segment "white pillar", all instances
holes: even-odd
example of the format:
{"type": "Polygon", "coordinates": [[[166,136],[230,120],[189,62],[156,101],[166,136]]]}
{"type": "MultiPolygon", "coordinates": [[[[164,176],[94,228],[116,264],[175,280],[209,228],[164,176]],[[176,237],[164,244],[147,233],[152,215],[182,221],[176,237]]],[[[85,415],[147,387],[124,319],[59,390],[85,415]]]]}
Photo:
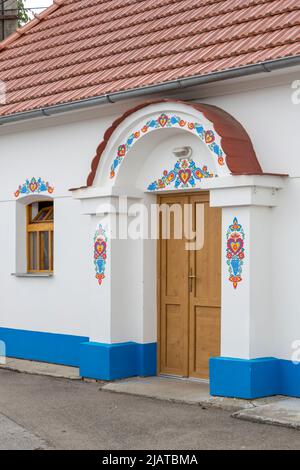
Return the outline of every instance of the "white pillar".
{"type": "Polygon", "coordinates": [[[156,263],[156,241],[146,240],[141,237],[128,237],[127,233],[133,223],[139,224],[140,219],[136,203],[150,204],[151,197],[146,197],[138,191],[127,191],[127,199],[124,207],[123,192],[115,188],[106,189],[88,188],[76,191],[74,196],[81,200],[81,213],[90,216],[91,261],[91,282],[89,292],[84,293],[88,299],[86,313],[90,318],[90,342],[82,343],[80,353],[80,372],[82,376],[96,378],[103,380],[111,380],[138,375],[156,375],[156,287],[155,283],[156,263]],[[95,277],[95,273],[92,245],[100,223],[107,239],[107,255],[104,276],[100,285],[95,277]]]}
{"type": "Polygon", "coordinates": [[[263,176],[254,180],[248,177],[235,186],[219,187],[211,190],[211,207],[222,207],[222,292],[221,315],[221,357],[248,359],[273,356],[272,341],[273,332],[272,325],[271,296],[272,268],[271,252],[272,232],[272,208],[277,202],[277,192],[274,188],[279,186],[277,177],[272,183],[272,177],[267,178],[263,176]],[[231,277],[237,274],[236,279],[231,277]],[[234,256],[235,250],[238,256],[234,256]]]}

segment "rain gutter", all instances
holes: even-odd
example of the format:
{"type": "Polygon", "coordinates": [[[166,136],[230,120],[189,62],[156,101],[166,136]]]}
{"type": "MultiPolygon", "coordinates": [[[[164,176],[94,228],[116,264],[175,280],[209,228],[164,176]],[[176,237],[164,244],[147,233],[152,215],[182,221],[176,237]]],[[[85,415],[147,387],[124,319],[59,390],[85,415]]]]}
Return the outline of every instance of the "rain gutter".
{"type": "Polygon", "coordinates": [[[179,79],[156,85],[152,85],[99,96],[74,102],[61,104],[0,117],[0,125],[28,120],[43,117],[48,117],[68,112],[76,111],[111,103],[116,103],[120,101],[140,97],[157,93],[164,93],[170,91],[185,89],[199,85],[230,79],[243,77],[256,74],[270,72],[295,66],[300,65],[300,56],[294,56],[275,60],[262,62],[260,63],[208,74],[179,79]]]}

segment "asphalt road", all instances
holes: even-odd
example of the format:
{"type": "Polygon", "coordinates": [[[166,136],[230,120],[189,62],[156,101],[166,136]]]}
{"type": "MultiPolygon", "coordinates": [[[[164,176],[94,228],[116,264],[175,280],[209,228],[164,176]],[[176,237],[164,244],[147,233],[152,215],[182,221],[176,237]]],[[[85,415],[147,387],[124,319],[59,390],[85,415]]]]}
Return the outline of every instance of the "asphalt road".
{"type": "Polygon", "coordinates": [[[100,391],[98,384],[23,374],[0,369],[0,416],[0,445],[0,449],[11,448],[15,449],[48,447],[55,449],[91,449],[122,450],[145,449],[149,450],[164,449],[172,450],[231,449],[300,449],[300,431],[273,426],[245,422],[233,419],[229,413],[222,410],[212,409],[203,410],[199,406],[177,404],[149,399],[100,391]]]}

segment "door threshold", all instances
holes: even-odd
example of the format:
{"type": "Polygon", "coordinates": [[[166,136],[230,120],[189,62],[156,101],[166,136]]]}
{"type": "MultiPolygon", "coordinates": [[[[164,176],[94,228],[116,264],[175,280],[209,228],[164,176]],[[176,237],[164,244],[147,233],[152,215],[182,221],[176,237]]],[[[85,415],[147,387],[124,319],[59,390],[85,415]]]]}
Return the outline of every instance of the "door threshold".
{"type": "Polygon", "coordinates": [[[167,374],[159,374],[158,378],[159,377],[164,378],[168,378],[170,379],[183,381],[190,382],[196,382],[200,383],[209,384],[209,379],[205,379],[190,377],[183,377],[175,375],[167,374]]]}
{"type": "Polygon", "coordinates": [[[209,379],[199,378],[189,377],[188,380],[192,382],[195,382],[209,384],[209,382],[210,384],[209,379]]]}

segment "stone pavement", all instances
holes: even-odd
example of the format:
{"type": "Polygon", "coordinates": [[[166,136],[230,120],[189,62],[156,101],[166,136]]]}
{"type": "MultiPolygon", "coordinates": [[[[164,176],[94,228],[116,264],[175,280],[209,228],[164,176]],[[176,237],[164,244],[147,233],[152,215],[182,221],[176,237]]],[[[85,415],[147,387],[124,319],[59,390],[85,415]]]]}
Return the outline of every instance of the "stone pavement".
{"type": "Polygon", "coordinates": [[[33,361],[18,359],[7,357],[5,364],[0,364],[0,368],[31,374],[49,376],[62,378],[66,378],[74,380],[80,380],[81,378],[79,375],[79,369],[75,367],[64,366],[60,365],[33,361]]]}
{"type": "Polygon", "coordinates": [[[4,415],[0,413],[0,450],[43,450],[50,449],[46,442],[33,434],[4,415]]]}
{"type": "MultiPolygon", "coordinates": [[[[89,383],[79,380],[73,380],[20,373],[10,370],[0,369],[0,412],[31,434],[38,437],[44,442],[48,443],[51,449],[131,450],[140,449],[156,450],[253,449],[300,449],[300,431],[293,429],[233,419],[230,413],[222,409],[179,403],[120,393],[104,391],[101,383],[89,383]]],[[[17,441],[13,434],[7,440],[7,433],[3,430],[1,448],[22,448],[23,444],[17,441]]]]}
{"type": "Polygon", "coordinates": [[[213,407],[221,408],[230,411],[235,411],[254,406],[252,402],[244,400],[210,396],[208,383],[162,377],[148,377],[146,378],[137,377],[126,379],[108,383],[102,385],[102,390],[112,392],[140,396],[173,402],[198,405],[204,408],[213,407]]]}
{"type": "Polygon", "coordinates": [[[274,402],[253,408],[254,409],[241,410],[233,414],[233,417],[244,420],[260,423],[278,425],[292,428],[300,430],[300,399],[294,398],[282,398],[282,399],[274,402]]]}
{"type": "MultiPolygon", "coordinates": [[[[144,378],[137,377],[111,382],[97,382],[98,387],[102,391],[143,397],[183,404],[198,405],[203,409],[210,408],[217,408],[234,413],[233,417],[242,420],[265,423],[300,429],[300,399],[277,396],[253,400],[245,400],[210,396],[208,383],[189,380],[184,380],[162,377],[150,377],[144,378]]],[[[75,380],[81,380],[78,368],[38,362],[7,358],[6,364],[0,366],[2,368],[34,375],[44,375],[75,380]]]]}

